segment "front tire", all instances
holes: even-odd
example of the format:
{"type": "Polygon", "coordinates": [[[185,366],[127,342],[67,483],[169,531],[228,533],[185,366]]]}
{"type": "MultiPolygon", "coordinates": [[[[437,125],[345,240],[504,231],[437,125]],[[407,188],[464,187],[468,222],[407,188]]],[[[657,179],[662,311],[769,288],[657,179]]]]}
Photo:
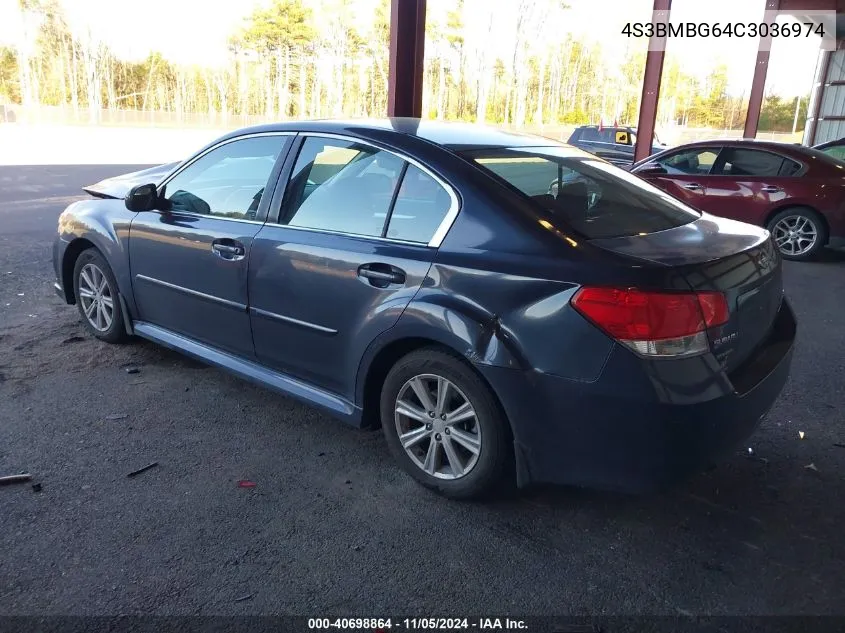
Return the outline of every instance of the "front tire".
{"type": "Polygon", "coordinates": [[[105,258],[96,249],[92,248],[82,252],[77,259],[74,268],[73,279],[76,302],[83,324],[90,333],[100,340],[111,343],[122,343],[128,339],[124,324],[122,309],[117,282],[105,258]]]}
{"type": "Polygon", "coordinates": [[[823,219],[815,210],[805,207],[792,207],[781,211],[771,218],[766,227],[772,235],[783,257],[790,260],[803,261],[813,259],[824,247],[828,241],[827,228],[823,219]]]}
{"type": "Polygon", "coordinates": [[[406,472],[423,485],[453,499],[476,499],[488,497],[505,489],[508,477],[513,478],[512,457],[512,442],[508,423],[491,389],[459,358],[435,349],[423,349],[409,354],[398,361],[387,375],[382,389],[380,409],[383,430],[392,454],[406,472]]]}

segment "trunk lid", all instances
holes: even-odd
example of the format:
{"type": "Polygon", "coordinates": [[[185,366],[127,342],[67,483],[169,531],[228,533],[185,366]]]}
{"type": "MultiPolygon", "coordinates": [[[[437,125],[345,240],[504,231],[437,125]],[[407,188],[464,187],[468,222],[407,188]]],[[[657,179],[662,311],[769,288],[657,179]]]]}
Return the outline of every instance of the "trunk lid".
{"type": "Polygon", "coordinates": [[[742,364],[770,334],[783,297],[782,264],[780,255],[767,230],[747,224],[704,214],[694,222],[664,231],[638,236],[592,240],[592,245],[633,258],[678,269],[694,291],[718,291],[724,293],[730,312],[729,322],[708,331],[712,351],[725,370],[730,371],[742,364]]]}
{"type": "Polygon", "coordinates": [[[180,162],[173,162],[105,179],[95,184],[82,187],[85,192],[97,198],[123,199],[131,188],[137,185],[150,183],[159,184],[180,162]]]}

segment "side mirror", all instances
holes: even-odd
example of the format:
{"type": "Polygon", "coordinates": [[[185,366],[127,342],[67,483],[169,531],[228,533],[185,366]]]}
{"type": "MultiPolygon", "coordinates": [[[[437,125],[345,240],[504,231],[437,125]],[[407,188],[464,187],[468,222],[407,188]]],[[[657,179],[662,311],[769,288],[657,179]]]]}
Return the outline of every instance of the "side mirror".
{"type": "Polygon", "coordinates": [[[157,189],[155,184],[143,184],[132,187],[124,199],[126,208],[131,211],[135,212],[148,211],[155,209],[158,201],[157,189]]]}
{"type": "Polygon", "coordinates": [[[634,173],[638,174],[647,175],[660,175],[668,173],[666,169],[659,164],[654,162],[650,162],[634,170],[634,173]]]}

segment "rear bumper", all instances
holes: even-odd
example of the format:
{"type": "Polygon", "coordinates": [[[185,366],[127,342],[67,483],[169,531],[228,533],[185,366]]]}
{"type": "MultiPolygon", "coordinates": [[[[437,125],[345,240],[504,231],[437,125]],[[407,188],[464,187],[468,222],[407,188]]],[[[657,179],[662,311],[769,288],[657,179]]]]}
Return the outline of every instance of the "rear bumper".
{"type": "Polygon", "coordinates": [[[519,483],[554,483],[628,492],[647,492],[662,489],[709,466],[750,436],[775,402],[788,379],[796,330],[794,314],[784,299],[771,336],[741,368],[727,375],[710,356],[671,362],[671,372],[665,360],[662,368],[654,369],[660,361],[652,362],[643,372],[643,362],[622,348],[616,347],[599,379],[591,383],[580,383],[545,374],[488,367],[478,367],[497,392],[513,426],[519,483]]]}

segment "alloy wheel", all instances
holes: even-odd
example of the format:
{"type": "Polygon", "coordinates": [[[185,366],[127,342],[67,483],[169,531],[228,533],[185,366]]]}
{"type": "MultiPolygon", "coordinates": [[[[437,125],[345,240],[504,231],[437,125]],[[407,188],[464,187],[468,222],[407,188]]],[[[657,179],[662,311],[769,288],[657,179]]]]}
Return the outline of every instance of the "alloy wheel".
{"type": "Polygon", "coordinates": [[[477,464],[482,444],[481,430],[474,408],[464,393],[453,383],[444,377],[433,374],[420,374],[408,380],[399,391],[395,406],[395,424],[400,443],[415,465],[429,475],[439,479],[454,480],[466,476],[477,464]]]}
{"type": "Polygon", "coordinates": [[[791,215],[783,218],[777,222],[773,228],[773,234],[777,245],[783,254],[793,256],[803,255],[812,250],[818,239],[818,232],[816,226],[810,218],[802,215],[791,215]]]}
{"type": "Polygon", "coordinates": [[[114,298],[107,279],[103,271],[96,264],[88,263],[80,271],[78,282],[79,299],[85,316],[91,326],[99,332],[105,332],[109,330],[112,324],[114,316],[114,298]]]}

